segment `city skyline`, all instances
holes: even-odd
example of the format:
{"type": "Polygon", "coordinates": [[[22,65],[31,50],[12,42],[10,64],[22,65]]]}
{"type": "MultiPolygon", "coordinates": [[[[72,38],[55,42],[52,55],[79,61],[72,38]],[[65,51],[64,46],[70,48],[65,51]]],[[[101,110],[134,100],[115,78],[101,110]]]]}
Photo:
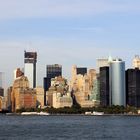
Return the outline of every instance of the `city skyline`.
{"type": "Polygon", "coordinates": [[[127,0],[111,1],[97,0],[99,1],[91,0],[56,0],[47,0],[35,1],[31,0],[22,2],[17,0],[9,1],[11,0],[6,0],[1,2],[0,9],[0,60],[5,60],[0,62],[1,67],[0,71],[5,73],[5,77],[6,85],[11,85],[13,81],[13,70],[19,67],[24,67],[24,50],[31,51],[37,51],[38,55],[37,72],[38,85],[43,85],[43,78],[45,75],[45,68],[47,64],[61,64],[63,67],[63,72],[64,76],[70,77],[71,73],[71,68],[73,64],[90,68],[96,68],[96,59],[101,58],[106,58],[111,54],[113,58],[118,57],[122,58],[126,63],[126,68],[132,68],[132,60],[135,54],[140,54],[139,49],[139,43],[140,45],[139,36],[139,26],[140,22],[139,18],[140,14],[140,1],[137,0],[133,1],[127,0]]]}

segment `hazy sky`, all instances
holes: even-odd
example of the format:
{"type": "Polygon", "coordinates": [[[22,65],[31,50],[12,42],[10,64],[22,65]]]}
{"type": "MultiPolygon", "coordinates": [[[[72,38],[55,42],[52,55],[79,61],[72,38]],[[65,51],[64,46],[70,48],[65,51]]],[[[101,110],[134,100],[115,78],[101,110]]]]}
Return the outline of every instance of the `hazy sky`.
{"type": "Polygon", "coordinates": [[[95,68],[96,64],[96,59],[99,58],[106,57],[110,54],[114,57],[120,57],[126,61],[126,67],[131,67],[132,59],[135,54],[140,54],[140,0],[0,0],[0,71],[5,72],[5,84],[9,86],[13,81],[13,70],[18,67],[24,67],[24,59],[23,61],[24,50],[31,51],[37,51],[38,55],[38,64],[37,62],[38,70],[37,76],[38,78],[38,85],[42,85],[42,80],[46,73],[46,64],[52,64],[57,63],[63,65],[63,72],[64,76],[70,77],[71,71],[71,65],[76,64],[79,66],[85,66],[89,68],[95,68]]]}

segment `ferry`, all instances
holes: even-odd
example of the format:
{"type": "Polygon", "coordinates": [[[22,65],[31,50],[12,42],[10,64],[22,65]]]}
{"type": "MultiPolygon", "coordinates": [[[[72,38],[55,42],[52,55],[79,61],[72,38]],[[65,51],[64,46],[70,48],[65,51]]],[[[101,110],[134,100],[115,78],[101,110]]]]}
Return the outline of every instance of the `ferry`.
{"type": "Polygon", "coordinates": [[[49,113],[45,112],[22,112],[21,115],[40,115],[44,116],[51,115],[49,113]]]}
{"type": "Polygon", "coordinates": [[[96,115],[94,116],[98,115],[96,116],[100,115],[98,116],[103,115],[104,115],[104,112],[98,112],[94,111],[92,112],[85,112],[85,115],[96,115]]]}

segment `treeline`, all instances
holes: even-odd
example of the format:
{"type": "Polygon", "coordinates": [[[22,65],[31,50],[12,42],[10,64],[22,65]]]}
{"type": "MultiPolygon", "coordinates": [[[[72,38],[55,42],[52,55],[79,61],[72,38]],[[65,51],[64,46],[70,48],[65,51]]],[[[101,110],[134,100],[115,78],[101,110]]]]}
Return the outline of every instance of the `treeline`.
{"type": "Polygon", "coordinates": [[[85,112],[94,112],[92,111],[100,112],[104,112],[106,114],[136,114],[138,113],[137,108],[128,106],[128,107],[119,106],[115,106],[101,107],[85,108],[81,108],[80,106],[73,106],[70,108],[67,107],[63,108],[58,108],[58,109],[51,107],[47,107],[44,109],[37,108],[37,109],[32,108],[26,109],[23,108],[16,111],[17,113],[26,112],[41,112],[41,111],[50,113],[51,114],[85,114],[85,112]]]}

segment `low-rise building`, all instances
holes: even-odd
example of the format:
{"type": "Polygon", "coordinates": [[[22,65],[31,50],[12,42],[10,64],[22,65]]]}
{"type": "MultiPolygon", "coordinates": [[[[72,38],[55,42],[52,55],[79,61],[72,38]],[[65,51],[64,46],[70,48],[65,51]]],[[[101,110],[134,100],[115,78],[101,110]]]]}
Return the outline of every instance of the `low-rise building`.
{"type": "Polygon", "coordinates": [[[51,87],[50,87],[48,92],[47,93],[47,102],[49,106],[56,108],[71,107],[73,105],[73,101],[70,93],[69,92],[69,88],[67,84],[67,80],[63,78],[60,75],[59,77],[53,78],[51,81],[51,87]]]}

